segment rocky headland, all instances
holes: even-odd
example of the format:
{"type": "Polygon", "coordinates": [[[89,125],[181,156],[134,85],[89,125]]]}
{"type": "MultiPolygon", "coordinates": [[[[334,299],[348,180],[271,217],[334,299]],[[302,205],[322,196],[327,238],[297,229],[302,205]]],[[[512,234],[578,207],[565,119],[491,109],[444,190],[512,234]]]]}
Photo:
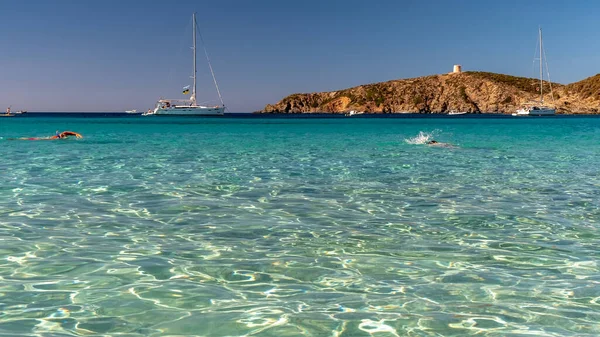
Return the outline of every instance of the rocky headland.
{"type": "MultiPolygon", "coordinates": [[[[445,113],[453,111],[475,113],[513,113],[526,102],[539,100],[540,80],[494,73],[469,71],[463,72],[428,76],[363,85],[337,91],[327,92],[291,94],[275,104],[269,104],[257,113],[344,113],[352,110],[373,113],[445,113]]],[[[600,73],[584,80],[566,85],[544,81],[543,86],[545,103],[554,106],[559,114],[600,114],[600,73]]]]}

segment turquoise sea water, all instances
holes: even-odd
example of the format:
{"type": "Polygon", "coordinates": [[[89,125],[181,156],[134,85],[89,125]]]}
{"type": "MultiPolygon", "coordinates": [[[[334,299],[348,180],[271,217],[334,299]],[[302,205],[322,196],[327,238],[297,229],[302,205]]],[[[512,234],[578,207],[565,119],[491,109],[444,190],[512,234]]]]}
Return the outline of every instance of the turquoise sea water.
{"type": "Polygon", "coordinates": [[[600,174],[600,118],[411,118],[387,119],[192,118],[126,117],[118,118],[20,117],[0,119],[0,336],[12,336],[550,336],[600,336],[600,174]],[[5,138],[54,135],[55,130],[71,130],[84,134],[84,140],[20,141],[5,138]],[[457,147],[449,148],[412,144],[421,131],[457,147]]]}

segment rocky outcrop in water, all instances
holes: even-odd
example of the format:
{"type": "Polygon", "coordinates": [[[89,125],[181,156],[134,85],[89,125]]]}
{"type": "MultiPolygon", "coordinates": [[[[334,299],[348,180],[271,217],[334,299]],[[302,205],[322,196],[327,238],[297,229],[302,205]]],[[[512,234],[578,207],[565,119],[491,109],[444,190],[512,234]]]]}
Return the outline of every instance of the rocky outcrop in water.
{"type": "MultiPolygon", "coordinates": [[[[276,104],[269,104],[259,113],[314,113],[321,112],[342,113],[353,110],[375,113],[399,113],[404,112],[427,113],[446,113],[451,111],[477,113],[513,113],[526,102],[539,99],[539,80],[500,74],[483,72],[465,72],[429,76],[363,85],[338,91],[315,93],[294,94],[286,97],[276,104]]],[[[600,113],[600,74],[584,80],[567,85],[545,82],[543,87],[545,102],[550,103],[554,101],[558,113],[572,113],[595,114],[600,113]],[[553,101],[550,94],[552,86],[553,101]]]]}

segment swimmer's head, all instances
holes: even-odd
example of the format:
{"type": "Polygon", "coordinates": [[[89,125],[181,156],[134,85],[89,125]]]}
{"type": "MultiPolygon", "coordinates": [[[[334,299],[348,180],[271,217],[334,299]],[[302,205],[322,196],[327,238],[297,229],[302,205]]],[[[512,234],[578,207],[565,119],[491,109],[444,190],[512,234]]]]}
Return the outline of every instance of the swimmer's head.
{"type": "Polygon", "coordinates": [[[432,144],[439,143],[437,141],[433,140],[429,141],[428,140],[427,144],[432,144]]]}

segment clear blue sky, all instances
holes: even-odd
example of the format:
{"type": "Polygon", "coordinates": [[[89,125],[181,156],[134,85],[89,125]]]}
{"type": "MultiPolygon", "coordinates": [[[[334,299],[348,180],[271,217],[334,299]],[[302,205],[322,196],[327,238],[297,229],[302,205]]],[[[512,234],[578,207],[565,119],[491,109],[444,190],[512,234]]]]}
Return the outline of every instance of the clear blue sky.
{"type": "MultiPolygon", "coordinates": [[[[552,81],[563,83],[578,81],[599,72],[600,1],[514,0],[494,1],[310,0],[295,1],[277,0],[179,0],[175,1],[93,0],[46,0],[8,1],[0,1],[0,107],[12,105],[14,110],[45,111],[122,111],[128,109],[148,110],[159,97],[181,98],[181,87],[191,83],[191,12],[198,12],[199,23],[226,104],[232,112],[255,111],[292,93],[336,90],[362,84],[448,72],[456,62],[466,70],[480,70],[523,76],[537,76],[532,70],[538,25],[542,25],[552,81]]],[[[203,55],[198,54],[199,100],[216,100],[217,96],[203,55]]]]}

